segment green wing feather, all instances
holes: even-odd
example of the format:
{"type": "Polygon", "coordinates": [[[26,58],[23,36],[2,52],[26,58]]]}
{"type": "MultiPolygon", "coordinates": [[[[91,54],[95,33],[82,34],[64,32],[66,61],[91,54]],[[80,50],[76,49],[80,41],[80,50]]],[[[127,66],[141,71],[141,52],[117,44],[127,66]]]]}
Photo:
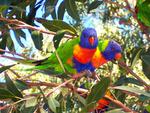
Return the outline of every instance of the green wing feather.
{"type": "MultiPolygon", "coordinates": [[[[64,43],[56,50],[61,61],[66,71],[70,73],[75,73],[75,69],[71,66],[73,65],[67,64],[67,60],[71,58],[72,58],[73,54],[73,49],[75,45],[79,43],[79,38],[75,38],[77,39],[70,40],[65,43],[64,43]]],[[[27,70],[34,70],[32,69],[47,71],[53,70],[58,73],[63,73],[63,70],[59,62],[57,56],[56,58],[56,53],[54,52],[49,58],[42,60],[32,62],[34,65],[35,63],[35,66],[27,70]]]]}

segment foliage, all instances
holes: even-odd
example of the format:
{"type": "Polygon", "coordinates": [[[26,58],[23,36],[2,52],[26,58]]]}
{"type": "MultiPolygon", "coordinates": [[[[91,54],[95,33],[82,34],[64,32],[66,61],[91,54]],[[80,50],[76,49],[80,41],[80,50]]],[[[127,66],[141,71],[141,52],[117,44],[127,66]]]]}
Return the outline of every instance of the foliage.
{"type": "MultiPolygon", "coordinates": [[[[150,97],[150,50],[149,41],[150,21],[149,17],[150,13],[148,9],[150,9],[149,0],[139,0],[135,3],[131,2],[128,0],[78,0],[0,0],[0,56],[1,64],[0,72],[1,76],[4,76],[5,81],[0,83],[0,98],[3,102],[0,110],[10,112],[30,113],[37,112],[53,112],[57,113],[64,112],[87,112],[91,110],[96,106],[96,102],[104,96],[107,89],[111,90],[112,94],[116,101],[111,100],[113,104],[109,104],[108,113],[119,112],[127,112],[129,107],[132,111],[143,112],[148,112],[150,107],[149,105],[150,97]],[[31,69],[25,71],[26,66],[21,64],[29,64],[35,60],[44,59],[53,53],[61,45],[65,45],[67,41],[79,36],[81,29],[88,26],[95,27],[98,32],[99,39],[112,39],[118,41],[121,45],[123,50],[121,62],[125,62],[128,66],[122,64],[117,62],[110,62],[96,70],[97,75],[101,78],[101,81],[96,83],[92,78],[83,77],[75,80],[70,77],[70,73],[58,73],[53,69],[47,70],[47,72],[43,72],[31,69]],[[20,63],[16,63],[11,64],[7,59],[15,60],[20,63]],[[3,64],[3,60],[7,60],[6,63],[10,65],[3,64]],[[80,88],[84,84],[86,89],[80,88]],[[23,58],[25,62],[21,62],[23,58]],[[121,106],[119,102],[122,102],[121,106]]],[[[53,59],[61,62],[59,67],[63,67],[58,54],[58,59],[53,59]]],[[[57,68],[53,62],[47,65],[52,65],[57,68]]],[[[42,63],[38,61],[37,64],[42,63]]]]}

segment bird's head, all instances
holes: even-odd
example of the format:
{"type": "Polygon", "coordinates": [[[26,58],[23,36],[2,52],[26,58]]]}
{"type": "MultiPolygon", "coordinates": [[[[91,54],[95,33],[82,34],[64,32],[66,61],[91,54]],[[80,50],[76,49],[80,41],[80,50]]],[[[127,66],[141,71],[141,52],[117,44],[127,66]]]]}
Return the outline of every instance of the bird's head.
{"type": "Polygon", "coordinates": [[[119,60],[121,57],[122,48],[121,47],[118,43],[112,40],[110,41],[107,40],[103,42],[100,42],[100,49],[102,53],[102,54],[105,59],[110,61],[111,60],[119,60]]]}
{"type": "Polygon", "coordinates": [[[80,43],[79,43],[81,47],[91,49],[95,49],[98,45],[98,39],[97,34],[95,29],[91,28],[85,28],[82,32],[80,39],[80,43]]]}

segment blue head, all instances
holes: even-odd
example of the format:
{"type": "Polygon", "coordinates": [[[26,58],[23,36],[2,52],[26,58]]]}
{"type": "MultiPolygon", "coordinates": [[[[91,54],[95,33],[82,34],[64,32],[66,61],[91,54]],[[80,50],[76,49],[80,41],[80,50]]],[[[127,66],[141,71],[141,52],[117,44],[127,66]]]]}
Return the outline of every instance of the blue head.
{"type": "Polygon", "coordinates": [[[113,41],[109,41],[108,45],[107,46],[103,52],[102,53],[102,54],[106,60],[115,60],[113,59],[118,60],[122,57],[121,56],[122,48],[121,47],[117,42],[113,41]]]}
{"type": "Polygon", "coordinates": [[[98,45],[98,39],[97,34],[95,29],[91,28],[85,28],[82,32],[80,39],[80,41],[79,45],[84,48],[93,49],[95,49],[98,45]]]}

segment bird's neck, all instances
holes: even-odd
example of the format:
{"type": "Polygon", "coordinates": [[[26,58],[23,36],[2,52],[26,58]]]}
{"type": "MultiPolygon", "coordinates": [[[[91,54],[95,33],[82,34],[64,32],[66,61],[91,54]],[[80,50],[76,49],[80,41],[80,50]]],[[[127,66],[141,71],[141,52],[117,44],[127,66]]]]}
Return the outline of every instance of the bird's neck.
{"type": "Polygon", "coordinates": [[[86,63],[90,62],[96,50],[96,48],[92,49],[83,48],[79,45],[75,45],[73,52],[73,57],[78,61],[83,64],[87,64],[86,63]]]}

